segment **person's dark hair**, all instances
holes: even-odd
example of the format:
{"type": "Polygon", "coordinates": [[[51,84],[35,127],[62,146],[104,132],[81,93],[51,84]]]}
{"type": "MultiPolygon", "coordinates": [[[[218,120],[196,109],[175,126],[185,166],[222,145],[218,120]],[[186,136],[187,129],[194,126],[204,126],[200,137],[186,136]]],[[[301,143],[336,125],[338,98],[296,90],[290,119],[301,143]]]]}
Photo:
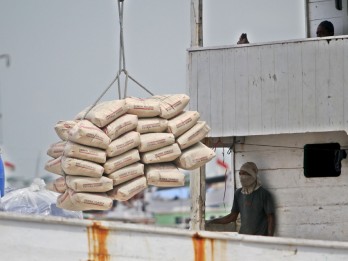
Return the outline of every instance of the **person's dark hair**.
{"type": "Polygon", "coordinates": [[[323,21],[318,25],[326,29],[327,31],[330,35],[331,36],[335,35],[334,34],[334,28],[333,24],[329,21],[325,20],[326,21],[323,21]]]}

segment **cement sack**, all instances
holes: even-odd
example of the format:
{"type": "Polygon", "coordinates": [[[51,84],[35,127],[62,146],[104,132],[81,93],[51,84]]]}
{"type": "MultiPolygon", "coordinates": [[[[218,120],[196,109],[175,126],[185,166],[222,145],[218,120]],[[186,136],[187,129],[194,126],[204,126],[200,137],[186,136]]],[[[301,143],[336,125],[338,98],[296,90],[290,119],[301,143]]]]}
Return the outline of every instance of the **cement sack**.
{"type": "Polygon", "coordinates": [[[60,175],[64,175],[64,173],[61,162],[62,156],[59,157],[55,159],[48,160],[45,165],[45,170],[46,170],[52,173],[60,175]]]}
{"type": "Polygon", "coordinates": [[[138,122],[138,117],[135,115],[129,114],[125,114],[111,123],[105,127],[104,126],[103,130],[111,140],[114,140],[123,134],[133,130],[136,129],[138,122]]]}
{"type": "Polygon", "coordinates": [[[145,177],[139,177],[122,184],[117,186],[112,190],[108,192],[107,193],[110,198],[121,201],[125,201],[130,199],[137,194],[141,192],[147,188],[147,184],[146,179],[145,177]]]}
{"type": "Polygon", "coordinates": [[[113,189],[113,180],[104,176],[97,178],[78,176],[73,176],[67,175],[66,178],[66,183],[69,188],[72,189],[77,192],[105,192],[110,190],[113,189]]]}
{"type": "Polygon", "coordinates": [[[150,98],[154,99],[160,102],[160,106],[161,110],[160,117],[167,119],[173,118],[174,117],[181,113],[187,105],[189,103],[190,99],[186,94],[176,94],[172,95],[157,95],[150,98]]]}
{"type": "Polygon", "coordinates": [[[175,187],[184,186],[185,184],[185,175],[172,163],[162,163],[160,164],[151,164],[147,166],[145,172],[148,184],[149,185],[153,185],[159,187],[175,187]]]}
{"type": "Polygon", "coordinates": [[[56,206],[63,209],[74,211],[79,211],[84,210],[84,209],[74,204],[73,203],[71,200],[70,195],[68,190],[66,190],[62,195],[58,196],[57,201],[57,202],[56,206]]]}
{"type": "Polygon", "coordinates": [[[62,157],[62,167],[65,173],[69,175],[73,175],[91,177],[101,177],[104,171],[104,168],[100,165],[96,163],[84,160],[66,157],[62,157]]]}
{"type": "Polygon", "coordinates": [[[64,177],[60,177],[56,179],[53,182],[49,183],[46,185],[46,189],[55,192],[60,193],[64,193],[66,191],[67,187],[64,177]]]}
{"type": "Polygon", "coordinates": [[[175,162],[178,167],[187,170],[192,170],[200,167],[208,162],[213,158],[215,157],[215,152],[211,149],[199,141],[197,144],[182,151],[182,152],[181,156],[176,159],[175,162]]]}
{"type": "Polygon", "coordinates": [[[185,149],[195,144],[205,138],[208,133],[209,133],[210,129],[210,128],[206,123],[205,121],[198,121],[193,127],[177,138],[176,142],[179,146],[181,150],[185,149]]]}
{"type": "Polygon", "coordinates": [[[173,133],[175,137],[177,137],[184,133],[191,128],[196,124],[200,117],[200,114],[196,111],[187,111],[182,113],[174,118],[168,121],[168,125],[167,132],[172,133],[173,133]]]}
{"type": "Polygon", "coordinates": [[[127,133],[112,141],[109,145],[106,151],[108,157],[115,157],[115,156],[123,154],[125,152],[137,147],[140,143],[140,136],[139,132],[131,131],[127,133]]]}
{"type": "Polygon", "coordinates": [[[144,175],[144,165],[140,163],[135,163],[128,166],[122,168],[108,175],[108,179],[109,178],[113,180],[113,185],[115,186],[125,182],[132,179],[136,178],[136,177],[144,175]]]}
{"type": "Polygon", "coordinates": [[[159,118],[141,118],[139,119],[138,120],[138,124],[136,130],[136,131],[142,134],[145,133],[156,133],[165,132],[167,128],[168,124],[168,120],[159,118]]]}
{"type": "Polygon", "coordinates": [[[50,145],[49,149],[47,151],[47,155],[52,157],[53,158],[57,158],[63,155],[63,153],[65,146],[67,142],[65,141],[60,141],[50,145]]]}
{"type": "Polygon", "coordinates": [[[71,141],[80,144],[103,149],[107,149],[107,148],[111,141],[110,139],[104,132],[89,121],[85,120],[82,120],[73,127],[69,132],[69,141],[71,141]]]}
{"type": "Polygon", "coordinates": [[[90,161],[98,163],[105,163],[106,161],[106,153],[105,151],[101,149],[83,145],[75,143],[68,141],[64,149],[64,156],[74,158],[90,161]]]}
{"type": "Polygon", "coordinates": [[[144,99],[133,97],[129,97],[125,99],[128,107],[128,113],[137,115],[139,118],[150,117],[154,117],[159,115],[161,111],[159,102],[157,100],[151,99],[144,99]]]}
{"type": "Polygon", "coordinates": [[[109,101],[105,101],[98,104],[90,110],[86,116],[85,115],[89,107],[85,109],[76,116],[77,119],[81,119],[85,116],[85,119],[90,121],[97,126],[101,128],[105,126],[124,114],[128,111],[125,100],[113,100],[109,101]]]}
{"type": "Polygon", "coordinates": [[[140,152],[145,152],[155,150],[172,144],[175,142],[175,138],[173,134],[169,133],[148,133],[140,135],[140,144],[138,148],[140,152]]]}
{"type": "Polygon", "coordinates": [[[104,171],[106,174],[110,174],[115,171],[124,167],[132,164],[140,160],[140,156],[138,151],[137,149],[133,149],[131,150],[126,152],[122,154],[112,158],[108,159],[104,165],[104,171]]]}
{"type": "Polygon", "coordinates": [[[83,210],[108,210],[112,207],[113,201],[112,199],[108,197],[106,193],[96,193],[76,192],[72,191],[74,190],[68,189],[69,193],[72,203],[79,208],[83,210]]]}
{"type": "Polygon", "coordinates": [[[57,134],[61,140],[68,140],[69,132],[69,130],[75,126],[78,122],[78,120],[69,120],[67,121],[58,121],[54,128],[57,134]]]}
{"type": "Polygon", "coordinates": [[[150,163],[154,163],[169,162],[174,160],[180,156],[181,155],[181,151],[178,145],[179,144],[174,143],[174,144],[162,148],[147,152],[141,154],[141,158],[142,162],[147,164],[150,163]]]}

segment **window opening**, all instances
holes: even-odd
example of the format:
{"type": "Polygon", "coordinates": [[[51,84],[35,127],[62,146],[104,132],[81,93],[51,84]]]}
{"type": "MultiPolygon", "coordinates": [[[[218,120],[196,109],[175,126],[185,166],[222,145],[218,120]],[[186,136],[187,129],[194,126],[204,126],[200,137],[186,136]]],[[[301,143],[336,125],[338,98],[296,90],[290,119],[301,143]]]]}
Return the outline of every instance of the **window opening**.
{"type": "Polygon", "coordinates": [[[308,144],[304,146],[304,173],[305,177],[309,178],[316,177],[336,177],[340,176],[341,172],[341,161],[347,157],[346,151],[341,149],[339,143],[326,143],[324,144],[308,144]]]}

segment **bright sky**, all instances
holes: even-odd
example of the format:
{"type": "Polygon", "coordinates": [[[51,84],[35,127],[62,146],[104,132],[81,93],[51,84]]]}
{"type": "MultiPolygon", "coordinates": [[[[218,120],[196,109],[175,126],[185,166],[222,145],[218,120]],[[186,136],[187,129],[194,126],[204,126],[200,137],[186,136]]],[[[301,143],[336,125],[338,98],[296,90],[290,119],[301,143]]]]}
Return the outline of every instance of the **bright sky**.
{"type": "MultiPolygon", "coordinates": [[[[45,175],[44,165],[48,158],[46,154],[49,145],[59,140],[53,128],[57,121],[71,119],[81,110],[94,102],[115,76],[118,69],[119,39],[119,26],[117,0],[0,0],[0,54],[10,54],[11,64],[8,69],[5,65],[5,60],[0,60],[0,111],[3,115],[0,133],[6,154],[17,165],[16,173],[30,180],[36,175],[41,176],[45,175]]],[[[130,74],[155,94],[178,93],[185,92],[186,80],[186,51],[190,43],[190,0],[125,0],[124,23],[126,66],[130,74]]],[[[241,33],[246,32],[250,42],[264,42],[303,38],[305,35],[304,0],[204,0],[204,46],[235,44],[241,33]]],[[[147,97],[146,93],[134,85],[130,85],[128,95],[147,97]]],[[[116,85],[108,93],[105,99],[117,99],[116,85]]]]}

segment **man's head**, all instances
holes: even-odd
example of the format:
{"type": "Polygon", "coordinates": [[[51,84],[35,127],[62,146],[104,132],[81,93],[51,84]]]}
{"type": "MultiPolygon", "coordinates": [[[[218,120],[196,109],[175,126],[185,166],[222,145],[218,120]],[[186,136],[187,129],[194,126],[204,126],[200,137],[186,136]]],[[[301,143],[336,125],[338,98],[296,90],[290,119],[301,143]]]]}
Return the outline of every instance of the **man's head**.
{"type": "Polygon", "coordinates": [[[244,163],[240,169],[239,173],[240,177],[240,181],[243,187],[247,187],[253,184],[257,181],[257,177],[258,169],[255,163],[251,162],[246,162],[248,163],[244,163]]]}
{"type": "Polygon", "coordinates": [[[317,35],[317,37],[321,37],[332,36],[334,35],[334,28],[333,24],[329,21],[325,20],[318,25],[316,33],[317,35]]]}

